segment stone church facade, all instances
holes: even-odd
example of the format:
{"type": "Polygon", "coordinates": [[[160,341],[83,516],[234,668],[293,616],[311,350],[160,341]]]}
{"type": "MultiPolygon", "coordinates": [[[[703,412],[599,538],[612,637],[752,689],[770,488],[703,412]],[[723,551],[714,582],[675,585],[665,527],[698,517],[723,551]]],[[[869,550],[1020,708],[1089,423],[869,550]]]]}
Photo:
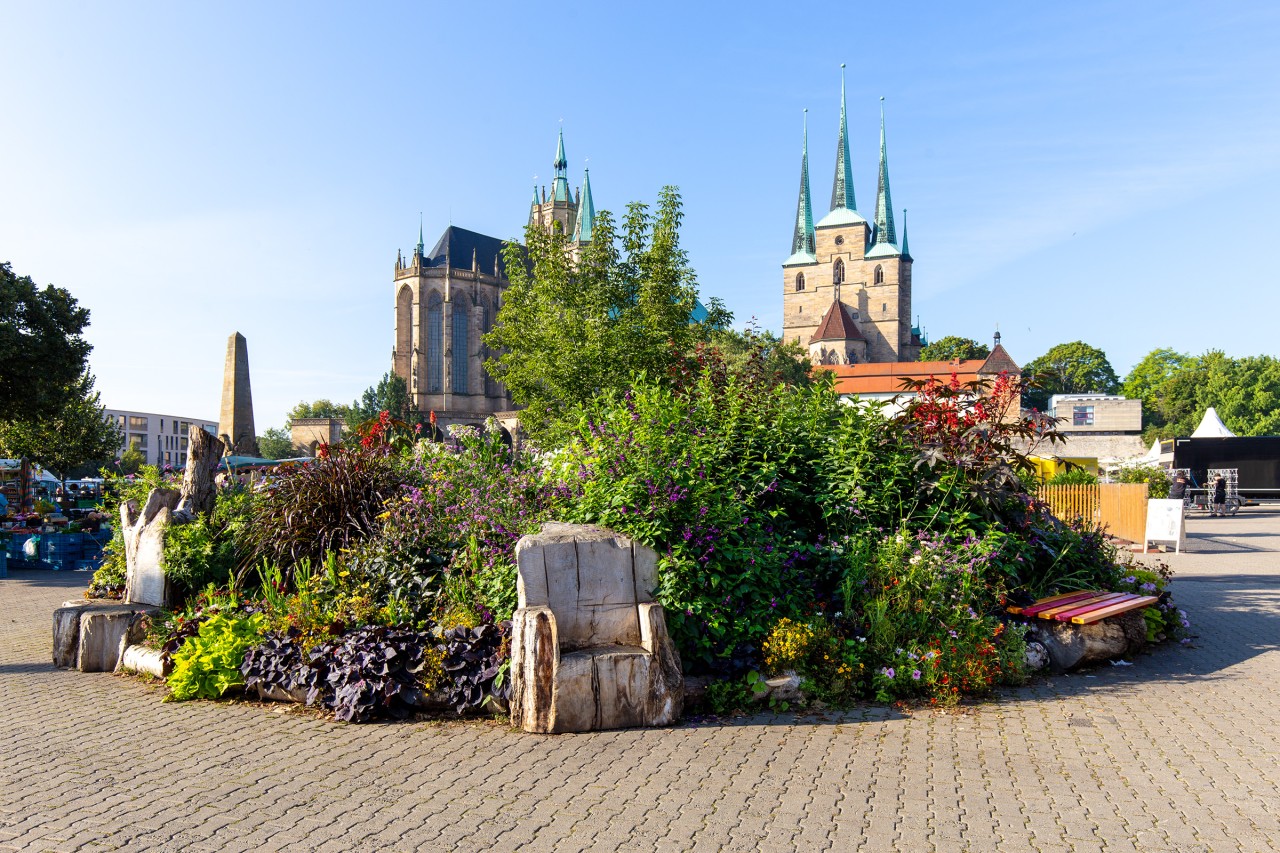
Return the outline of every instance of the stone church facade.
{"type": "MultiPolygon", "coordinates": [[[[393,277],[394,310],[392,363],[394,372],[406,381],[413,406],[421,413],[435,412],[439,426],[482,423],[488,416],[511,411],[515,406],[507,390],[484,369],[484,362],[493,355],[481,338],[491,330],[509,282],[502,255],[504,240],[450,225],[428,252],[421,229],[417,245],[409,258],[398,252],[393,277]]],[[[588,177],[579,191],[570,192],[563,135],[561,131],[554,163],[555,177],[550,193],[535,191],[528,222],[548,228],[559,227],[572,236],[576,248],[591,240],[595,211],[588,177]]]]}
{"type": "Polygon", "coordinates": [[[857,212],[853,182],[843,80],[837,154],[829,212],[815,224],[809,178],[807,120],[802,151],[801,179],[791,254],[783,263],[783,338],[807,346],[813,364],[840,365],[863,363],[917,361],[923,341],[920,330],[911,323],[912,260],[907,243],[905,216],[899,243],[890,190],[883,112],[881,116],[879,175],[874,220],[869,222],[857,212]]]}

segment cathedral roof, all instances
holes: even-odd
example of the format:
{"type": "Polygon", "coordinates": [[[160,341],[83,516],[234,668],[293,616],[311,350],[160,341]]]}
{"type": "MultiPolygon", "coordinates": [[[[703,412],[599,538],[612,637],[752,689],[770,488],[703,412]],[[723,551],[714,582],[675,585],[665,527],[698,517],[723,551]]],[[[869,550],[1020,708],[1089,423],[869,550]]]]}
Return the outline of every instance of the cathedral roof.
{"type": "Polygon", "coordinates": [[[426,265],[432,267],[444,267],[447,259],[454,269],[470,269],[473,256],[477,261],[480,272],[489,275],[505,275],[505,270],[500,256],[506,241],[455,226],[448,226],[425,260],[426,265]]]}
{"type": "Polygon", "coordinates": [[[865,340],[850,312],[851,308],[840,301],[834,300],[808,343],[812,344],[820,341],[837,340],[865,340]]]}

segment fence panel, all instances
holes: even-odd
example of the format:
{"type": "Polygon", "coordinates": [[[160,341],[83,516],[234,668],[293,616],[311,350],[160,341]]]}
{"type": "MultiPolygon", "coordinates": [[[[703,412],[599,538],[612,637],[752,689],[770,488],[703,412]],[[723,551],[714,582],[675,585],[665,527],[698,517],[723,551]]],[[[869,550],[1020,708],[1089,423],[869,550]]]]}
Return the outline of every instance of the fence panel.
{"type": "Polygon", "coordinates": [[[1048,505],[1054,516],[1068,523],[1079,517],[1092,526],[1098,523],[1099,487],[1096,483],[1088,485],[1069,485],[1041,486],[1038,492],[1038,499],[1048,505]]]}
{"type": "Polygon", "coordinates": [[[1100,484],[1099,507],[1099,522],[1112,535],[1133,542],[1141,542],[1145,534],[1148,488],[1146,483],[1127,484],[1121,483],[1100,484]]]}

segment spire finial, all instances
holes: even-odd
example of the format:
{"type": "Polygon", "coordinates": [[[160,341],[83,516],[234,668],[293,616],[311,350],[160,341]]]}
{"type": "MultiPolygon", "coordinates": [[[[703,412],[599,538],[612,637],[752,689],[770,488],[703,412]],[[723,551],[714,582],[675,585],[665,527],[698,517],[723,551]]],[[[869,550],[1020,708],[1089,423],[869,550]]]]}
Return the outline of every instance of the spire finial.
{"type": "Polygon", "coordinates": [[[421,257],[425,252],[423,229],[423,215],[420,210],[420,228],[419,239],[416,246],[416,254],[421,257]]]}
{"type": "Polygon", "coordinates": [[[802,169],[795,228],[793,235],[792,255],[802,254],[812,256],[815,251],[815,235],[809,184],[809,178],[807,152],[807,107],[804,111],[804,132],[802,148],[802,169]]]}
{"type": "Polygon", "coordinates": [[[844,64],[841,63],[841,84],[840,115],[836,164],[831,200],[830,210],[844,208],[852,211],[856,210],[856,203],[852,177],[851,152],[847,123],[844,64]]]}
{"type": "Polygon", "coordinates": [[[893,215],[887,159],[887,152],[883,102],[885,97],[881,96],[880,160],[875,222],[875,244],[897,245],[897,238],[893,215]]]}
{"type": "Polygon", "coordinates": [[[594,219],[595,210],[589,176],[589,169],[584,169],[584,179],[579,198],[579,205],[574,229],[573,240],[580,243],[589,243],[593,239],[594,219]]]}
{"type": "Polygon", "coordinates": [[[904,207],[903,212],[902,236],[901,253],[903,257],[910,259],[908,244],[907,217],[907,209],[904,207]]]}

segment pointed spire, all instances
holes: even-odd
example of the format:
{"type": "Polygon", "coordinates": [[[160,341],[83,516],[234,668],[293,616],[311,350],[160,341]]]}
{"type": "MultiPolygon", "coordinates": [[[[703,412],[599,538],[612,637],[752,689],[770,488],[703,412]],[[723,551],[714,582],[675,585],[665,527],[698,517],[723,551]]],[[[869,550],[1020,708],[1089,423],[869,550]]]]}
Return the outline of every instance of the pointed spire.
{"type": "Polygon", "coordinates": [[[425,249],[423,233],[423,223],[422,212],[420,212],[420,228],[419,239],[416,245],[415,252],[415,256],[422,257],[425,253],[425,249]]]}
{"type": "Polygon", "coordinates": [[[584,174],[584,180],[581,190],[580,202],[574,236],[574,242],[589,243],[593,238],[594,217],[595,211],[589,179],[589,169],[585,169],[584,174]]]}
{"type": "Polygon", "coordinates": [[[792,259],[797,255],[813,255],[815,251],[815,230],[812,212],[807,151],[807,109],[805,109],[804,130],[802,153],[802,168],[795,227],[792,248],[792,259]]]}
{"type": "Polygon", "coordinates": [[[896,245],[897,240],[893,217],[887,160],[883,99],[882,95],[881,101],[880,160],[876,208],[875,213],[875,243],[896,245]]]}
{"type": "Polygon", "coordinates": [[[841,63],[841,88],[840,117],[836,166],[831,199],[831,210],[842,208],[850,210],[857,210],[852,175],[851,154],[847,123],[847,117],[845,87],[845,65],[841,63]]]}
{"type": "Polygon", "coordinates": [[[552,190],[552,201],[572,202],[572,199],[567,179],[567,164],[562,126],[559,133],[556,157],[553,166],[555,175],[552,190]]]}
{"type": "Polygon", "coordinates": [[[907,209],[904,207],[903,212],[901,254],[904,258],[910,259],[910,255],[908,247],[907,220],[907,209]]]}

